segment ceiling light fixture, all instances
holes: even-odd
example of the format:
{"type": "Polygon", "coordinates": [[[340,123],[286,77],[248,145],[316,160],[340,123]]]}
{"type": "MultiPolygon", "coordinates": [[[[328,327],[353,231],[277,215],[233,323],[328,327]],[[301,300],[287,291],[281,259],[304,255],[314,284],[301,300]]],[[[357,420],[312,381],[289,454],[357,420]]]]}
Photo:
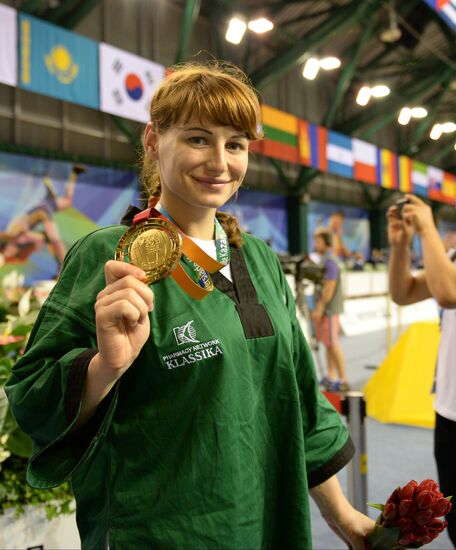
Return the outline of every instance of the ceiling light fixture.
{"type": "Polygon", "coordinates": [[[398,123],[402,125],[406,125],[408,124],[410,120],[412,115],[411,112],[412,110],[408,107],[403,107],[400,112],[398,118],[398,123]]]}
{"type": "Polygon", "coordinates": [[[247,27],[246,23],[241,19],[234,17],[229,22],[228,28],[225,35],[225,39],[230,42],[234,44],[239,44],[243,37],[247,27]]]}
{"type": "Polygon", "coordinates": [[[456,131],[456,123],[452,122],[445,122],[440,125],[443,133],[451,133],[455,131],[456,131]]]}
{"type": "Polygon", "coordinates": [[[274,25],[271,21],[263,17],[253,20],[249,21],[248,26],[249,30],[259,34],[267,32],[273,29],[274,25]]]}
{"type": "Polygon", "coordinates": [[[380,36],[380,40],[386,43],[393,43],[398,41],[401,37],[402,33],[398,25],[397,19],[397,15],[394,6],[394,1],[391,1],[387,8],[388,10],[389,25],[386,29],[381,32],[380,36]]]}
{"type": "Polygon", "coordinates": [[[361,106],[366,106],[369,101],[371,97],[371,89],[367,86],[362,86],[359,91],[356,98],[356,103],[360,105],[361,106]]]}
{"type": "Polygon", "coordinates": [[[413,118],[417,118],[419,119],[424,118],[428,115],[428,111],[423,107],[413,107],[411,110],[411,115],[413,118]]]}
{"type": "Polygon", "coordinates": [[[332,56],[328,56],[319,60],[320,67],[325,70],[333,70],[339,68],[341,65],[341,60],[336,57],[332,56]]]}
{"type": "Polygon", "coordinates": [[[309,57],[306,62],[303,69],[303,77],[310,80],[314,80],[319,72],[320,64],[317,58],[313,57],[309,57]]]}
{"type": "Polygon", "coordinates": [[[441,125],[437,123],[433,126],[430,133],[430,137],[432,140],[436,140],[439,139],[442,134],[442,130],[441,125]]]}
{"type": "Polygon", "coordinates": [[[372,96],[378,98],[384,97],[390,94],[390,90],[388,86],[381,84],[372,87],[371,92],[372,96]]]}

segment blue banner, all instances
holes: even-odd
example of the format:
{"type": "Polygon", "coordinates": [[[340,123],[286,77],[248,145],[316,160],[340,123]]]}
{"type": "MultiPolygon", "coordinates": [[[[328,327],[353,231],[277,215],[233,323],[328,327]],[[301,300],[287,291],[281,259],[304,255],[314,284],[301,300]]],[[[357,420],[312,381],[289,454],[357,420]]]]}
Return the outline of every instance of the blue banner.
{"type": "Polygon", "coordinates": [[[29,90],[96,109],[99,109],[99,76],[98,43],[94,41],[40,20],[25,14],[19,14],[19,87],[29,90]]]}
{"type": "Polygon", "coordinates": [[[139,205],[139,190],[138,173],[105,167],[75,165],[65,162],[0,152],[0,279],[9,272],[15,271],[23,275],[27,285],[46,279],[54,278],[58,273],[64,254],[76,240],[90,232],[104,226],[119,223],[129,204],[139,205]]]}

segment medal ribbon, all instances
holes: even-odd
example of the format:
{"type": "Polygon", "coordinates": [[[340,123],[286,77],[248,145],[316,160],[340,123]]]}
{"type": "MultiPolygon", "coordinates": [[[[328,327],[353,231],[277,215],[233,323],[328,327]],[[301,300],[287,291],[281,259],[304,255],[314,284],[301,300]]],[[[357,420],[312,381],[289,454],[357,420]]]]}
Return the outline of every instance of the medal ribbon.
{"type": "Polygon", "coordinates": [[[170,275],[181,287],[186,292],[195,299],[200,300],[208,295],[213,289],[213,283],[210,274],[220,270],[229,263],[230,256],[228,239],[224,230],[219,221],[215,218],[215,237],[217,260],[214,259],[205,252],[176,226],[173,220],[166,211],[161,212],[155,208],[158,201],[158,197],[152,207],[137,214],[132,221],[134,225],[152,218],[160,218],[172,223],[181,236],[182,240],[182,250],[189,262],[198,283],[185,271],[180,262],[170,275]]]}

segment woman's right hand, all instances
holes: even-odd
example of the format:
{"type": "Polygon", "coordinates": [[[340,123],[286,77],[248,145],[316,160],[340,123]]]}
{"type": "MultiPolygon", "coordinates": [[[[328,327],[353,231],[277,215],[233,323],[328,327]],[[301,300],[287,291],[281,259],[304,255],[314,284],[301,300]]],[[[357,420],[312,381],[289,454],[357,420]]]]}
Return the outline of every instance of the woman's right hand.
{"type": "Polygon", "coordinates": [[[408,247],[410,246],[413,236],[414,230],[412,225],[406,223],[398,217],[397,208],[394,204],[388,209],[387,214],[388,228],[387,226],[389,244],[393,247],[399,246],[408,247]]]}
{"type": "Polygon", "coordinates": [[[128,263],[111,260],[105,264],[105,272],[106,286],[97,296],[95,307],[95,313],[98,349],[98,367],[108,376],[118,378],[127,370],[139,354],[150,333],[149,312],[153,310],[154,296],[152,291],[143,281],[145,274],[142,270],[128,263]]]}

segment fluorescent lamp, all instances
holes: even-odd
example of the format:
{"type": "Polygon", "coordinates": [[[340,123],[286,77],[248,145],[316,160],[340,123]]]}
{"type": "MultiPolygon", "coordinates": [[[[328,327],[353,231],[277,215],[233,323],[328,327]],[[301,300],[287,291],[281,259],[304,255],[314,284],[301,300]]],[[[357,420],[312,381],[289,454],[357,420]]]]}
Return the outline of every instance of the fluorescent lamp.
{"type": "Polygon", "coordinates": [[[405,107],[401,109],[398,119],[398,123],[402,125],[406,125],[410,122],[412,110],[408,107],[405,107]]]}
{"type": "Polygon", "coordinates": [[[365,106],[369,102],[371,95],[371,90],[368,86],[365,86],[361,87],[357,95],[356,99],[356,103],[360,105],[361,106],[365,106]]]}
{"type": "Polygon", "coordinates": [[[249,30],[259,34],[267,32],[273,29],[273,23],[269,20],[263,17],[261,18],[249,21],[248,26],[249,30]]]}
{"type": "Polygon", "coordinates": [[[442,123],[441,126],[442,132],[447,133],[451,133],[455,131],[456,131],[456,123],[452,122],[444,122],[446,123],[442,123]]]}
{"type": "Polygon", "coordinates": [[[423,107],[413,107],[411,110],[411,116],[414,118],[425,118],[428,114],[427,110],[423,107]]]}
{"type": "Polygon", "coordinates": [[[371,93],[373,97],[380,98],[389,95],[390,91],[389,87],[385,85],[376,85],[371,89],[371,93]]]}
{"type": "Polygon", "coordinates": [[[439,139],[442,133],[442,129],[440,124],[435,124],[432,128],[430,135],[430,138],[434,140],[435,140],[439,139]]]}
{"type": "Polygon", "coordinates": [[[320,65],[319,60],[313,57],[309,57],[311,58],[308,58],[304,66],[303,73],[303,77],[310,80],[314,80],[319,72],[320,65]]]}
{"type": "Polygon", "coordinates": [[[242,39],[247,27],[246,23],[242,20],[237,18],[232,18],[229,23],[227,31],[225,37],[226,40],[234,44],[239,44],[242,39]]]}
{"type": "Polygon", "coordinates": [[[336,57],[330,56],[322,59],[320,59],[319,64],[320,62],[320,67],[325,70],[333,70],[339,68],[341,64],[341,61],[336,57]]]}

